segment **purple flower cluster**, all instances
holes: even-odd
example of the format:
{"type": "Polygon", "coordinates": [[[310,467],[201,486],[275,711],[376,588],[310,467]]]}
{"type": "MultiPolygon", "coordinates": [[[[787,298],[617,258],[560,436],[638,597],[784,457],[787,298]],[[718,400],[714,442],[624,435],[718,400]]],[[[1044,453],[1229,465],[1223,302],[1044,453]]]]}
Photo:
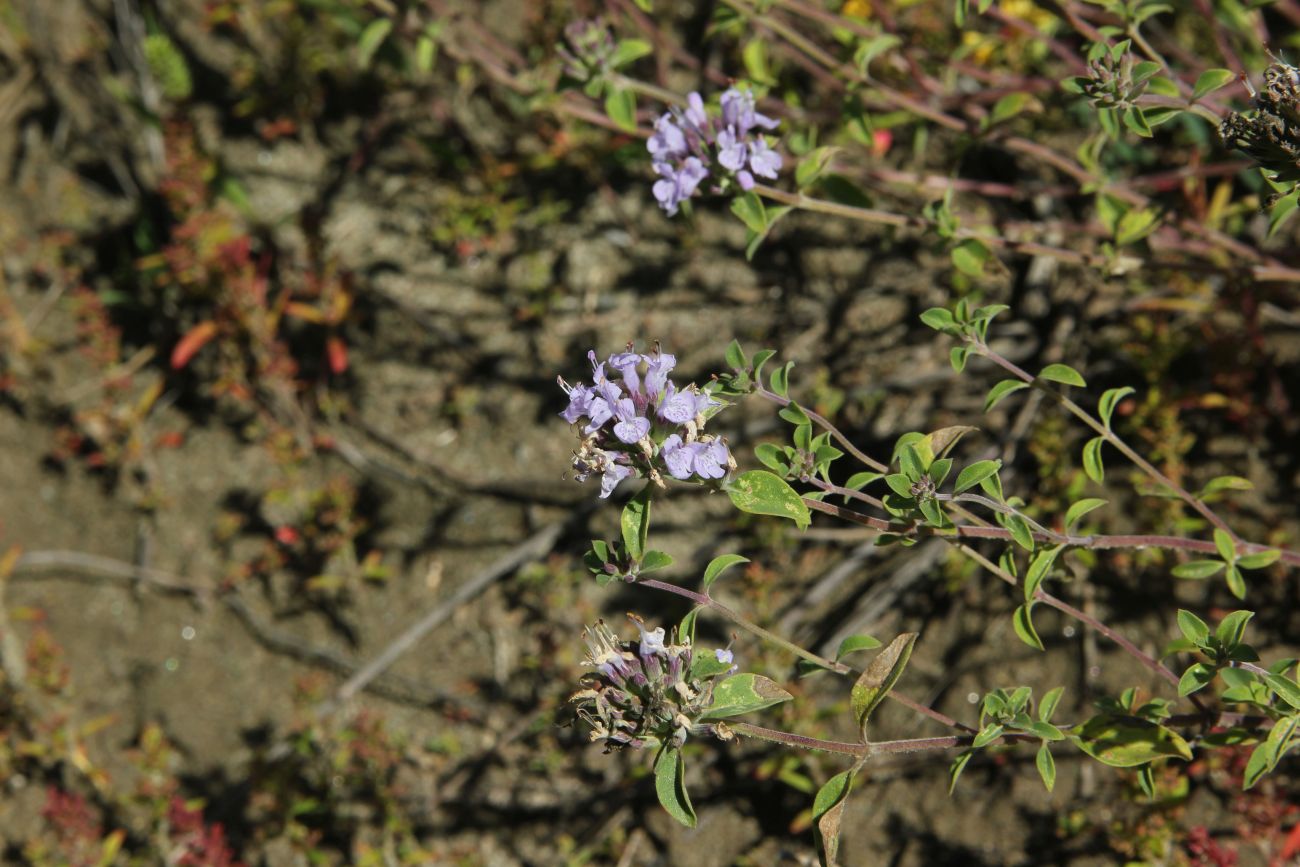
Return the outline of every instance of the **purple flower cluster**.
{"type": "Polygon", "coordinates": [[[622,642],[602,620],[583,633],[588,648],[585,663],[595,670],[584,678],[584,688],[570,699],[578,705],[578,715],[591,726],[591,741],[605,741],[607,748],[653,748],[665,743],[680,748],[691,732],[708,732],[726,740],[730,735],[725,726],[697,723],[700,716],[711,704],[715,681],[734,672],[730,651],[714,651],[718,665],[693,667],[693,650],[689,638],[676,636],[667,644],[664,628],[647,629],[640,619],[629,614],[640,633],[640,642],[622,642]]]}
{"type": "Polygon", "coordinates": [[[751,91],[731,88],[721,96],[719,116],[710,116],[699,93],[690,93],[686,109],[675,108],[660,117],[647,144],[655,171],[661,177],[653,186],[653,195],[669,216],[675,214],[681,202],[693,196],[715,163],[731,175],[742,190],[751,190],[757,176],[775,180],[782,165],[781,157],[757,129],[774,130],[779,122],[757,112],[751,91]]]}
{"type": "Polygon", "coordinates": [[[702,433],[707,417],[722,404],[693,385],[679,389],[668,375],[675,365],[675,356],[657,350],[648,355],[632,352],[630,344],[627,351],[610,355],[605,362],[598,361],[594,351],[587,353],[593,369],[593,385],[569,385],[561,378],[559,383],[569,396],[569,406],[559,415],[571,424],[581,424],[582,441],[572,463],[577,481],[585,481],[592,473],[601,475],[601,498],[608,497],[620,481],[636,473],[662,485],[663,472],[677,480],[719,480],[736,467],[724,440],[702,433]],[[606,372],[607,366],[618,378],[612,380],[606,372]]]}

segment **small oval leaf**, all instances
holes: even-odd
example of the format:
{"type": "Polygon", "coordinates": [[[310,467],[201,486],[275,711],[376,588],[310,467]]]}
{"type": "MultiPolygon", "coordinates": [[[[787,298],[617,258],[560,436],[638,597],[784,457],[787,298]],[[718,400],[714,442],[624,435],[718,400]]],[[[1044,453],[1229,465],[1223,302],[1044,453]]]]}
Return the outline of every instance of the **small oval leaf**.
{"type": "Polygon", "coordinates": [[[770,472],[759,470],[753,470],[742,474],[733,480],[727,492],[734,505],[742,511],[754,514],[770,515],[793,520],[800,529],[806,528],[811,522],[811,516],[807,506],[797,492],[784,480],[770,472]]]}
{"type": "Polygon", "coordinates": [[[750,562],[748,558],[735,554],[725,554],[713,559],[706,568],[703,578],[703,587],[707,591],[712,584],[724,571],[737,564],[750,562]]]}
{"type": "Polygon", "coordinates": [[[685,787],[684,778],[684,765],[680,750],[663,747],[656,757],[654,766],[655,786],[659,802],[672,817],[688,828],[694,828],[697,822],[696,815],[685,787]]]}
{"type": "Polygon", "coordinates": [[[1071,386],[1086,387],[1086,383],[1083,377],[1072,367],[1062,364],[1050,364],[1039,373],[1039,378],[1071,386]]]}

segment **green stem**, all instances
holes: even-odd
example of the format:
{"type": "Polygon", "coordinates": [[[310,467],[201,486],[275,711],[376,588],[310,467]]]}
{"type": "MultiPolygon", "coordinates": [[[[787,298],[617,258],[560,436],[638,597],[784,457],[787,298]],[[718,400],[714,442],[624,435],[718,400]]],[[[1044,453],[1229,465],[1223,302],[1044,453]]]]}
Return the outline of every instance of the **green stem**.
{"type": "MultiPolygon", "coordinates": [[[[698,605],[709,609],[754,635],[777,646],[798,657],[823,668],[842,674],[859,674],[860,670],[846,664],[830,660],[813,653],[763,628],[705,593],[700,593],[660,580],[642,578],[636,583],[687,599],[698,605]]],[[[948,727],[972,732],[971,728],[944,714],[895,691],[890,691],[889,698],[948,727]]]]}
{"type": "MultiPolygon", "coordinates": [[[[789,746],[861,757],[889,754],[897,754],[968,747],[973,739],[973,735],[964,735],[909,739],[867,743],[868,744],[836,741],[810,737],[742,722],[728,722],[727,726],[738,735],[760,739],[789,746]]],[[[1008,732],[998,739],[1007,743],[1039,741],[1036,736],[1008,732]]]]}

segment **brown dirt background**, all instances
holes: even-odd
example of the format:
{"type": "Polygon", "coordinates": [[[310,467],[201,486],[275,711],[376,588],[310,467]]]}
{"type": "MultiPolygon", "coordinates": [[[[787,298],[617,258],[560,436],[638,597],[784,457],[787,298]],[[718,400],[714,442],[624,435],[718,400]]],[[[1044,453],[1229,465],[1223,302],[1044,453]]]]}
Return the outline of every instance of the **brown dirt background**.
{"type": "MultiPolygon", "coordinates": [[[[701,826],[685,832],[658,810],[641,755],[604,755],[564,720],[564,701],[577,682],[582,624],[634,609],[651,618],[680,617],[682,608],[636,588],[600,592],[580,571],[585,540],[615,533],[617,505],[580,510],[596,493],[563,478],[572,444],[553,377],[583,378],[586,352],[657,340],[679,355],[679,370],[705,379],[732,336],[796,360],[796,388],[844,397],[838,419],[876,454],[901,432],[963,422],[981,425],[965,454],[1022,450],[1050,409],[1022,419],[1017,408],[977,421],[988,369],[953,375],[943,342],[917,322],[917,313],[949,298],[947,261],[919,241],[793,217],[750,264],[743,259],[743,228],[718,209],[703,206],[692,220],[665,220],[650,201],[644,165],[601,175],[599,144],[507,184],[520,215],[486,247],[462,255],[431,232],[440,215],[483,188],[426,143],[487,159],[537,163],[544,125],[473,76],[450,77],[428,103],[395,91],[364,107],[341,98],[307,136],[268,144],[203,103],[193,106],[209,146],[248,190],[263,230],[287,251],[308,243],[297,215],[310,204],[329,253],[360,285],[345,412],[314,423],[338,445],[311,459],[306,482],[344,476],[362,489],[367,546],[381,552],[392,578],[355,595],[333,616],[294,602],[291,576],[238,588],[236,606],[161,593],[144,585],[59,569],[17,573],[4,592],[8,609],[38,609],[66,653],[81,717],[113,716],[89,747],[111,774],[145,723],[158,723],[182,752],[186,785],[237,840],[251,836],[245,781],[305,708],[293,698],[297,679],[316,675],[326,691],[454,589],[548,524],[566,522],[555,548],[461,607],[343,712],[376,711],[422,751],[404,770],[405,806],[442,864],[814,864],[811,835],[795,824],[810,799],[781,780],[782,769],[824,779],[840,768],[821,756],[782,768],[779,754],[758,743],[694,746],[689,779],[701,826]],[[358,169],[351,159],[364,139],[369,156],[358,169]]],[[[7,69],[9,86],[29,70],[35,76],[0,106],[0,249],[6,282],[20,316],[44,309],[41,333],[48,348],[24,393],[0,405],[0,525],[5,543],[36,551],[77,551],[173,573],[193,587],[215,588],[241,544],[217,545],[213,530],[226,511],[252,508],[276,465],[239,426],[176,402],[149,417],[149,432],[183,431],[184,446],[147,454],[142,467],[165,505],[146,514],[132,506],[130,478],[113,485],[83,466],[47,462],[59,406],[99,374],[77,354],[73,317],[24,252],[43,231],[72,228],[97,289],[114,279],[94,264],[128,225],[137,197],[114,181],[111,160],[139,160],[138,123],[95,82],[110,4],[39,0],[6,6],[29,22],[34,49],[7,69]]],[[[771,522],[739,519],[719,498],[678,490],[656,509],[655,542],[677,559],[667,578],[689,583],[713,555],[741,550],[758,565],[721,591],[726,599],[820,650],[851,631],[923,635],[902,688],[960,718],[974,714],[967,697],[999,684],[1066,685],[1071,718],[1093,697],[1150,679],[1106,645],[1094,646],[1048,612],[1039,625],[1051,653],[1034,654],[1009,629],[1015,594],[956,568],[941,548],[875,550],[853,534],[821,526],[805,538],[771,522]]],[[[846,816],[846,864],[1107,864],[1118,858],[1099,834],[1062,835],[1063,816],[1100,829],[1143,812],[1117,774],[1062,753],[1056,794],[1043,792],[1026,751],[976,760],[949,798],[945,762],[921,756],[868,770],[846,816]]],[[[1044,280],[1021,262],[988,286],[988,297],[1013,304],[1002,345],[1016,359],[1069,361],[1100,380],[1129,381],[1132,286],[1061,267],[1044,280]]],[[[1261,487],[1236,509],[1244,529],[1295,534],[1296,443],[1280,422],[1240,425],[1208,411],[1190,419],[1208,468],[1248,475],[1261,487]]],[[[1089,605],[1152,650],[1173,636],[1171,597],[1192,606],[1227,602],[1219,587],[1172,583],[1151,567],[1118,574],[1112,562],[1092,577],[1089,605]]],[[[1297,636],[1294,576],[1259,579],[1260,651],[1278,657],[1297,636]]],[[[44,792],[37,781],[3,780],[0,837],[9,858],[33,830],[44,792]]],[[[847,735],[846,686],[823,678],[794,684],[799,699],[840,713],[798,718],[823,735],[847,735]]],[[[1275,323],[1259,352],[1299,397],[1300,331],[1275,323]]],[[[750,402],[722,417],[738,453],[780,430],[766,407],[750,402]]],[[[184,3],[166,14],[191,56],[219,76],[225,47],[196,28],[184,3]]],[[[1189,822],[1232,828],[1221,793],[1198,786],[1189,804],[1189,822]]],[[[790,662],[741,638],[736,647],[747,664],[787,680],[790,662]]],[[[891,706],[882,714],[882,736],[940,734],[891,706]]],[[[1212,357],[1168,390],[1187,395],[1209,382],[1212,357]]],[[[259,864],[306,864],[299,855],[269,847],[259,864]]],[[[1023,459],[1008,482],[1034,486],[1033,459],[1023,459]]],[[[1235,312],[1209,303],[1204,314],[1233,327],[1235,312]]],[[[160,362],[141,373],[179,388],[160,362]]],[[[1294,776],[1280,775],[1277,793],[1294,799],[1294,776]]],[[[1219,346],[1213,352],[1247,366],[1253,359],[1219,346]]],[[[707,633],[725,642],[725,624],[707,622],[707,633]]],[[[1243,850],[1242,865],[1266,863],[1243,850]]]]}

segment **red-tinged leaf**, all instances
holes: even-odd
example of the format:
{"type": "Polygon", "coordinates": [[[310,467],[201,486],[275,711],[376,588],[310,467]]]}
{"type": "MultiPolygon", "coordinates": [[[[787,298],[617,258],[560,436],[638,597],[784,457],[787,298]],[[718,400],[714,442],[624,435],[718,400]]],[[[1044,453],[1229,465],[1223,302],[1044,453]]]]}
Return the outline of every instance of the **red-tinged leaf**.
{"type": "Polygon", "coordinates": [[[1288,834],[1280,855],[1280,862],[1284,864],[1289,862],[1291,859],[1300,854],[1300,822],[1297,823],[1288,834]]]}
{"type": "Polygon", "coordinates": [[[330,370],[336,375],[341,375],[347,371],[349,362],[347,347],[343,340],[337,336],[330,336],[326,343],[326,348],[330,370]]]}
{"type": "Polygon", "coordinates": [[[179,431],[170,431],[159,434],[155,440],[155,447],[160,449],[165,448],[179,448],[184,444],[185,436],[183,432],[179,431]]]}
{"type": "Polygon", "coordinates": [[[184,368],[199,350],[217,334],[217,325],[211,321],[204,321],[195,326],[179,340],[172,352],[170,362],[172,368],[178,370],[184,368]]]}

